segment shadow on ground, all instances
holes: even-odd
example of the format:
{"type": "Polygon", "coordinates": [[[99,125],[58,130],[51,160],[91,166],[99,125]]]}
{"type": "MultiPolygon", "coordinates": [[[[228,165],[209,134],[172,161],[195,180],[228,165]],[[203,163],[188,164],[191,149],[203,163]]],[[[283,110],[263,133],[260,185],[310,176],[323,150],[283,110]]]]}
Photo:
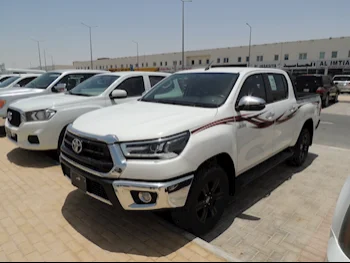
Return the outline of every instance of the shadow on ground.
{"type": "Polygon", "coordinates": [[[159,257],[166,256],[176,251],[184,246],[190,241],[175,233],[167,229],[159,223],[153,214],[145,212],[127,212],[119,208],[115,208],[104,204],[76,190],[69,194],[62,209],[62,214],[71,226],[85,238],[102,249],[114,253],[130,253],[143,256],[152,257],[159,257]]]}
{"type": "Polygon", "coordinates": [[[33,151],[29,151],[18,148],[15,148],[7,154],[7,157],[10,162],[22,167],[41,168],[46,168],[58,165],[59,163],[53,157],[53,153],[49,152],[33,151]]]}
{"type": "Polygon", "coordinates": [[[317,154],[309,153],[308,159],[302,167],[296,168],[292,168],[284,164],[280,165],[243,188],[237,193],[231,201],[221,221],[212,231],[201,238],[208,242],[211,242],[227,230],[232,224],[237,217],[244,220],[260,221],[260,218],[243,213],[248,209],[264,198],[268,196],[281,185],[288,180],[292,179],[293,175],[298,173],[309,167],[318,156],[317,154]]]}

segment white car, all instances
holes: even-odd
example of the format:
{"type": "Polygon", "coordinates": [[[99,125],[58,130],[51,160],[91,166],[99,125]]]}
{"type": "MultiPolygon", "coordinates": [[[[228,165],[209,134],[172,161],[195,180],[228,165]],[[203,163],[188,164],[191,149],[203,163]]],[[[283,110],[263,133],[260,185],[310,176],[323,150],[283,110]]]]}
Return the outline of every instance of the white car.
{"type": "Polygon", "coordinates": [[[107,73],[94,76],[72,89],[68,93],[42,96],[20,100],[10,105],[8,111],[8,116],[5,127],[8,138],[21,148],[31,150],[55,150],[59,148],[63,138],[67,125],[71,123],[78,117],[88,112],[110,106],[137,100],[146,91],[150,90],[153,85],[170,75],[171,74],[156,72],[119,72],[117,73],[107,73]],[[24,116],[19,124],[15,118],[18,115],[24,116]]]}
{"type": "Polygon", "coordinates": [[[346,182],[340,194],[336,207],[331,228],[331,235],[329,240],[327,257],[329,262],[350,262],[350,176],[346,182]]]}
{"type": "Polygon", "coordinates": [[[205,233],[213,228],[222,216],[230,194],[234,194],[236,188],[246,184],[256,176],[289,159],[289,163],[299,166],[304,163],[313,140],[313,135],[320,122],[321,102],[319,95],[313,94],[302,97],[294,93],[294,88],[288,74],[284,71],[276,69],[242,68],[209,68],[186,71],[176,73],[159,83],[138,101],[110,107],[85,114],[68,127],[61,149],[60,161],[64,175],[79,189],[103,202],[117,206],[121,205],[126,210],[148,210],[171,209],[174,220],[178,225],[198,235],[205,233]]]}
{"type": "Polygon", "coordinates": [[[16,76],[18,76],[18,74],[2,74],[4,75],[0,75],[0,83],[11,77],[16,76]]]}
{"type": "Polygon", "coordinates": [[[42,74],[23,74],[19,75],[14,75],[0,82],[0,92],[13,88],[20,88],[25,86],[32,81],[41,75],[42,74]]]}
{"type": "Polygon", "coordinates": [[[334,85],[335,84],[338,88],[340,93],[350,93],[350,75],[335,75],[333,78],[334,85]]]}
{"type": "MultiPolygon", "coordinates": [[[[25,87],[21,88],[8,88],[0,90],[0,126],[4,126],[6,118],[8,113],[7,111],[10,104],[20,99],[57,93],[72,89],[77,85],[89,78],[97,74],[103,73],[107,71],[87,70],[59,70],[57,71],[47,72],[34,80],[28,83],[25,87]]],[[[21,115],[16,115],[18,116],[13,116],[15,121],[20,123],[21,119],[21,115]]]]}

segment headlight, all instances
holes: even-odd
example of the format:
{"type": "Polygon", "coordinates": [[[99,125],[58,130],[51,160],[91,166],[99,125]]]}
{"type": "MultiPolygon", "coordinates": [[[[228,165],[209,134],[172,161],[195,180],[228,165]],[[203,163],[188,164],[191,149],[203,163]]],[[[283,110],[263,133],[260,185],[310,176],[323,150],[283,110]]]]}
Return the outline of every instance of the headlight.
{"type": "Polygon", "coordinates": [[[6,100],[0,100],[0,109],[2,109],[6,103],[6,100]]]}
{"type": "Polygon", "coordinates": [[[28,112],[24,115],[26,115],[26,121],[30,122],[33,121],[43,121],[51,119],[56,113],[56,111],[49,109],[45,109],[47,110],[43,110],[28,112]]]}
{"type": "Polygon", "coordinates": [[[190,132],[184,132],[176,135],[155,140],[138,142],[122,143],[121,147],[126,158],[157,159],[169,159],[174,158],[182,152],[186,146],[190,136],[190,132]]]}

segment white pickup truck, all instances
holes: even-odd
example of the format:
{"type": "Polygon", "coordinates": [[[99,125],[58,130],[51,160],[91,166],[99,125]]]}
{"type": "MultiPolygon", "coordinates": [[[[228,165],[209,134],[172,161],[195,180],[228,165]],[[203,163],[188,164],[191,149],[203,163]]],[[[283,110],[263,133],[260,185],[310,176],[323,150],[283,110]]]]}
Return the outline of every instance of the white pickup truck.
{"type": "MultiPolygon", "coordinates": [[[[5,125],[5,121],[8,113],[8,108],[10,104],[20,99],[62,92],[73,88],[80,83],[93,76],[107,71],[87,70],[58,70],[43,74],[27,84],[23,87],[17,87],[7,88],[4,90],[0,90],[0,127],[5,125]]],[[[13,114],[12,117],[15,124],[20,125],[22,116],[19,114],[13,114]]]]}
{"type": "Polygon", "coordinates": [[[68,127],[62,144],[60,160],[64,175],[71,180],[72,184],[91,196],[110,205],[121,206],[126,210],[149,210],[170,209],[174,220],[178,225],[198,235],[205,233],[214,227],[221,217],[228,202],[229,195],[233,195],[236,189],[245,185],[262,173],[287,160],[290,164],[300,166],[305,162],[314,133],[320,122],[321,102],[319,95],[297,95],[289,76],[285,71],[274,69],[244,68],[209,68],[179,72],[159,83],[138,101],[94,111],[80,117],[68,127]]]}
{"type": "MultiPolygon", "coordinates": [[[[78,117],[88,112],[110,106],[128,102],[139,99],[144,92],[149,90],[157,83],[170,75],[169,73],[153,72],[119,72],[117,73],[111,73],[99,74],[83,82],[68,92],[59,94],[43,96],[19,100],[9,106],[8,113],[8,117],[5,126],[7,137],[19,147],[28,150],[59,150],[67,125],[71,123],[78,117]],[[24,115],[20,123],[13,117],[16,115],[24,115]]],[[[95,123],[93,119],[91,123],[95,123]]]]}

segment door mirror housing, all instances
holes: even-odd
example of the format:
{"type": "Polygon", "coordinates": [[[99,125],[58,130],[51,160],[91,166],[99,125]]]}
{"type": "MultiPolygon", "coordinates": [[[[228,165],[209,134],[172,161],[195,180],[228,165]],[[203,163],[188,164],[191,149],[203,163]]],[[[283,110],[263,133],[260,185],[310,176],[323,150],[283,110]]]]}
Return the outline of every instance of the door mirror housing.
{"type": "Polygon", "coordinates": [[[65,92],[66,90],[66,84],[64,83],[60,83],[58,84],[52,88],[52,92],[60,93],[61,92],[65,92]]]}
{"type": "Polygon", "coordinates": [[[113,91],[110,96],[111,99],[120,99],[127,98],[127,92],[125,90],[121,90],[117,89],[113,91]]]}
{"type": "Polygon", "coordinates": [[[266,101],[263,99],[257,97],[249,96],[243,96],[236,107],[236,111],[259,111],[263,110],[266,106],[266,101]]]}
{"type": "Polygon", "coordinates": [[[21,88],[20,84],[16,84],[12,87],[17,88],[21,88]]]}

